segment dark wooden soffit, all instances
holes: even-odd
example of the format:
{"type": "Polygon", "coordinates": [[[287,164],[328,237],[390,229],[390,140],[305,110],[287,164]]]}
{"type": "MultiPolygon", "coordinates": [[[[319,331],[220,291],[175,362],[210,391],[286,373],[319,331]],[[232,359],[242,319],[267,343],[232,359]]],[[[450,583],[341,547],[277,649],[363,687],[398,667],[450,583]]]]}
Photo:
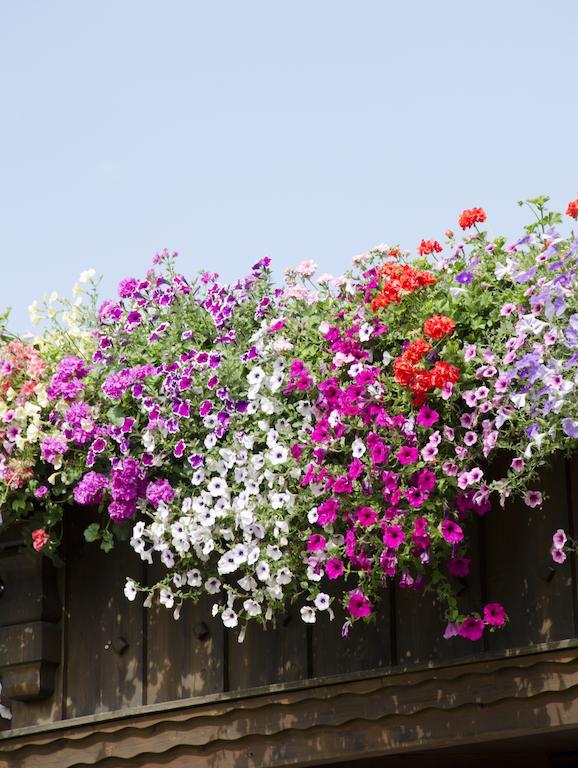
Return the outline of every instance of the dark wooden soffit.
{"type": "Polygon", "coordinates": [[[492,742],[545,733],[551,736],[578,728],[578,648],[575,643],[559,643],[556,647],[500,658],[404,672],[399,670],[346,680],[336,678],[232,694],[223,694],[108,715],[81,718],[56,725],[23,729],[0,735],[0,767],[5,768],[69,768],[92,765],[107,768],[164,766],[170,768],[260,768],[278,766],[310,766],[364,757],[390,755],[492,742]]]}

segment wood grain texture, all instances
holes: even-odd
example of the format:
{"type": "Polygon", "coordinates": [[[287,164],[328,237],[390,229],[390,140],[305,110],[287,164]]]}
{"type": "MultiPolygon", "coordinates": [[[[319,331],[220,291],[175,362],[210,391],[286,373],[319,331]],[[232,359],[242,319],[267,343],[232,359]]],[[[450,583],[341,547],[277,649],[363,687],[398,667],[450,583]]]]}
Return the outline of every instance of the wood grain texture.
{"type": "MultiPolygon", "coordinates": [[[[222,691],[224,687],[224,659],[223,655],[224,631],[222,623],[211,616],[208,599],[204,599],[198,606],[190,604],[183,605],[179,620],[174,620],[172,611],[157,603],[146,611],[146,659],[147,669],[146,702],[150,704],[187,698],[222,691]]],[[[148,578],[152,581],[157,581],[163,572],[163,565],[157,564],[149,568],[148,578]]]]}
{"type": "Polygon", "coordinates": [[[143,696],[143,612],[140,604],[128,602],[123,593],[123,587],[127,576],[139,579],[141,568],[127,542],[121,542],[106,556],[93,544],[78,543],[69,558],[67,619],[68,627],[67,634],[64,712],[69,717],[141,705],[143,696]]]}
{"type": "Polygon", "coordinates": [[[207,697],[164,709],[148,707],[133,715],[114,718],[87,718],[39,732],[32,730],[0,739],[0,767],[8,768],[69,768],[92,765],[102,768],[155,766],[216,768],[278,766],[313,766],[325,762],[352,759],[361,756],[385,756],[514,738],[529,735],[567,733],[572,727],[578,732],[578,649],[570,648],[487,661],[388,674],[346,682],[326,683],[276,690],[255,690],[243,696],[226,695],[207,697]]]}
{"type": "Polygon", "coordinates": [[[557,528],[568,529],[569,513],[565,462],[562,456],[555,458],[551,466],[542,473],[537,487],[542,488],[547,499],[544,508],[529,508],[521,501],[506,503],[505,510],[496,505],[484,520],[486,543],[486,596],[489,602],[495,601],[503,603],[510,617],[510,621],[505,628],[488,636],[488,648],[494,650],[519,647],[529,643],[550,642],[575,637],[574,615],[575,597],[573,593],[570,560],[561,566],[555,566],[551,559],[550,550],[552,535],[557,528]]]}

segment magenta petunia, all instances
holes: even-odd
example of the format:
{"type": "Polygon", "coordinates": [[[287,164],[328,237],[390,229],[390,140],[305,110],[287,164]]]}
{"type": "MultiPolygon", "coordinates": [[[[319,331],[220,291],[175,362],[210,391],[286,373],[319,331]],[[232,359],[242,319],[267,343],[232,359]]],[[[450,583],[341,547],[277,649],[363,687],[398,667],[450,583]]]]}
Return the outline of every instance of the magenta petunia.
{"type": "Polygon", "coordinates": [[[484,621],[474,617],[467,617],[461,624],[459,628],[459,635],[469,640],[474,641],[481,639],[484,629],[484,621]]]}
{"type": "Polygon", "coordinates": [[[362,526],[366,527],[370,526],[374,524],[377,518],[377,514],[372,508],[368,507],[360,507],[355,510],[355,513],[358,521],[362,526]]]}
{"type": "Polygon", "coordinates": [[[330,558],[325,565],[325,570],[326,574],[329,579],[334,580],[340,577],[344,572],[344,567],[343,563],[340,559],[336,558],[330,558]]]}
{"type": "Polygon", "coordinates": [[[405,539],[405,534],[399,525],[391,525],[384,528],[383,541],[389,549],[398,549],[405,539]]]}
{"type": "Polygon", "coordinates": [[[427,406],[423,406],[418,413],[416,418],[417,422],[420,426],[426,427],[430,427],[437,423],[439,419],[439,413],[427,406]]]}
{"type": "Polygon", "coordinates": [[[326,539],[323,535],[319,534],[311,534],[308,540],[307,547],[307,551],[314,551],[323,550],[327,544],[326,539]]]}
{"type": "Polygon", "coordinates": [[[355,590],[350,593],[347,607],[349,612],[355,619],[369,616],[372,612],[372,607],[371,603],[361,590],[355,590]]]}
{"type": "Polygon", "coordinates": [[[441,524],[441,533],[446,542],[453,544],[460,542],[464,537],[463,531],[459,525],[453,521],[446,518],[441,524]]]}
{"type": "Polygon", "coordinates": [[[483,610],[483,617],[486,624],[500,627],[504,625],[507,619],[507,613],[501,604],[497,603],[488,603],[483,610]]]}
{"type": "Polygon", "coordinates": [[[403,465],[407,465],[416,462],[418,458],[418,449],[414,447],[404,446],[398,451],[396,455],[399,462],[403,465]]]}

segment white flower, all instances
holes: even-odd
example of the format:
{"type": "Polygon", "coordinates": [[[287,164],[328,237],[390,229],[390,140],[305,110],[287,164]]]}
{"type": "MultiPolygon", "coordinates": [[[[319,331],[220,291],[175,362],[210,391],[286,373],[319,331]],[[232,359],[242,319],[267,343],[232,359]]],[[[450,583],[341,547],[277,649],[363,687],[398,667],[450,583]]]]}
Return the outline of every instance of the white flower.
{"type": "Polygon", "coordinates": [[[260,604],[254,600],[250,599],[244,600],[243,606],[245,610],[249,616],[254,617],[261,614],[262,610],[260,604]]]}
{"type": "Polygon", "coordinates": [[[267,581],[270,577],[270,569],[268,564],[264,561],[260,561],[256,567],[256,572],[257,578],[261,581],[267,581]]]}
{"type": "Polygon", "coordinates": [[[221,613],[223,623],[225,627],[230,628],[235,628],[238,624],[238,619],[237,615],[231,608],[227,608],[221,613]]]}
{"type": "Polygon", "coordinates": [[[193,474],[191,479],[191,483],[196,486],[200,485],[204,481],[205,477],[205,473],[203,468],[198,468],[193,474]]]}
{"type": "Polygon", "coordinates": [[[348,372],[349,376],[353,378],[355,378],[363,369],[363,364],[361,363],[355,363],[349,367],[348,372]]]}
{"type": "Polygon", "coordinates": [[[269,452],[268,457],[271,462],[274,466],[277,466],[284,463],[287,459],[288,455],[288,449],[284,446],[278,443],[274,449],[269,452]]]}
{"type": "Polygon", "coordinates": [[[314,601],[316,608],[321,611],[326,610],[330,604],[330,600],[328,595],[324,593],[319,593],[316,597],[314,601]]]}
{"type": "Polygon", "coordinates": [[[265,373],[261,367],[257,366],[252,368],[247,375],[247,379],[251,387],[259,386],[265,377],[265,373]]]}
{"type": "Polygon", "coordinates": [[[260,401],[260,405],[261,409],[265,414],[270,415],[274,413],[275,407],[272,401],[266,397],[262,397],[260,401]]]}
{"type": "Polygon", "coordinates": [[[306,623],[316,623],[316,614],[315,609],[309,606],[303,606],[300,611],[302,620],[306,623]]]}
{"type": "Polygon", "coordinates": [[[312,507],[314,508],[310,509],[307,515],[309,523],[314,524],[317,522],[318,518],[318,514],[317,507],[312,507]]]}
{"type": "Polygon", "coordinates": [[[201,573],[196,569],[194,569],[186,573],[187,584],[193,587],[200,587],[202,583],[201,573]]]}
{"type": "Polygon", "coordinates": [[[323,576],[323,570],[318,573],[313,565],[309,565],[307,571],[307,576],[308,580],[317,582],[320,581],[323,576]]]}
{"type": "Polygon", "coordinates": [[[207,489],[211,495],[211,496],[216,497],[223,496],[227,492],[228,488],[226,481],[220,477],[216,477],[211,479],[207,486],[207,489]]]}
{"type": "Polygon", "coordinates": [[[260,549],[257,545],[250,550],[248,554],[247,561],[249,565],[256,563],[259,558],[260,554],[260,549]]]}
{"type": "Polygon", "coordinates": [[[272,560],[276,561],[282,558],[282,553],[278,546],[274,545],[267,545],[267,556],[271,558],[272,560]]]}
{"type": "Polygon", "coordinates": [[[240,587],[247,592],[253,592],[257,587],[257,583],[253,577],[249,576],[245,576],[237,582],[240,587]]]}
{"type": "Polygon", "coordinates": [[[82,284],[88,283],[96,274],[95,269],[91,268],[80,273],[79,282],[82,284]]]}
{"type": "Polygon", "coordinates": [[[174,564],[174,556],[170,549],[164,549],[161,554],[161,560],[165,566],[169,569],[173,568],[174,564]]]}
{"type": "MultiPolygon", "coordinates": [[[[272,392],[277,392],[283,384],[284,380],[284,376],[283,372],[279,371],[271,376],[269,380],[269,387],[272,392]]],[[[269,411],[270,414],[274,411],[269,411]]]]}
{"type": "Polygon", "coordinates": [[[360,458],[365,454],[366,450],[365,444],[360,438],[356,438],[352,444],[352,456],[355,458],[360,458]]]}
{"type": "Polygon", "coordinates": [[[359,338],[361,342],[368,341],[371,336],[373,332],[373,328],[371,324],[365,323],[360,327],[359,332],[359,338]]]}
{"type": "Polygon", "coordinates": [[[221,582],[215,577],[211,577],[206,581],[204,585],[206,591],[210,594],[215,594],[219,592],[221,588],[221,582]]]}
{"type": "Polygon", "coordinates": [[[126,598],[130,601],[134,601],[137,594],[137,590],[134,581],[130,579],[127,579],[124,589],[124,593],[126,598]]]}
{"type": "Polygon", "coordinates": [[[173,607],[174,603],[174,596],[170,590],[162,588],[160,592],[159,600],[162,605],[169,609],[173,607]]]}
{"type": "Polygon", "coordinates": [[[285,585],[289,584],[292,580],[292,573],[289,568],[283,567],[276,573],[275,578],[276,582],[281,585],[285,585]]]}
{"type": "Polygon", "coordinates": [[[233,552],[228,552],[221,556],[217,564],[218,571],[220,575],[228,574],[233,572],[238,569],[238,565],[237,560],[233,552]]]}

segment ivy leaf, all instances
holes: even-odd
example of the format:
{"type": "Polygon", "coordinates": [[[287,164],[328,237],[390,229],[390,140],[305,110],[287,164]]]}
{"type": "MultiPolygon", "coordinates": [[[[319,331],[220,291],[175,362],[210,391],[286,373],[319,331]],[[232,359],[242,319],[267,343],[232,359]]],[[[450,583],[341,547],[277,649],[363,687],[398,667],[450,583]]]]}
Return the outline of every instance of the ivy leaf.
{"type": "Polygon", "coordinates": [[[84,532],[84,537],[87,542],[92,542],[97,541],[100,537],[100,527],[98,523],[93,523],[86,528],[84,532]]]}
{"type": "Polygon", "coordinates": [[[107,416],[110,421],[117,426],[121,426],[124,422],[125,416],[123,409],[120,405],[116,405],[108,409],[107,416]]]}
{"type": "Polygon", "coordinates": [[[113,549],[114,545],[114,539],[112,533],[106,530],[102,534],[102,541],[100,547],[102,550],[108,553],[113,549]]]}

